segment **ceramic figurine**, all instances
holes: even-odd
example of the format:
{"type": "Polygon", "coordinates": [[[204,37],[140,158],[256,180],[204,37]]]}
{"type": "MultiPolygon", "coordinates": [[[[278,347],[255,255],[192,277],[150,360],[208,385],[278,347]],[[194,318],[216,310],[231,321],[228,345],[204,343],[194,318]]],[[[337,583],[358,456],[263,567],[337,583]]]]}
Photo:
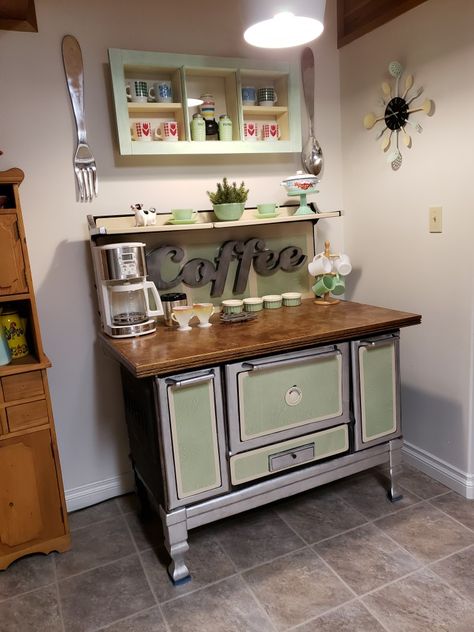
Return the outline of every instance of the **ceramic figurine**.
{"type": "Polygon", "coordinates": [[[131,205],[131,209],[135,212],[136,226],[138,227],[143,226],[156,225],[156,209],[152,207],[147,210],[142,207],[145,206],[141,203],[131,205]]]}

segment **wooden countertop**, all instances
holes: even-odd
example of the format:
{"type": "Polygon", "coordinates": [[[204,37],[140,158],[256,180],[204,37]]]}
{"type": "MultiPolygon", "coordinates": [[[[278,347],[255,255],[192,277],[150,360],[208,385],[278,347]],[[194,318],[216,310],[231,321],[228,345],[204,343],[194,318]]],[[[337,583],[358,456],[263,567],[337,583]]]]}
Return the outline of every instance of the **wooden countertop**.
{"type": "Polygon", "coordinates": [[[265,355],[271,353],[298,349],[321,343],[340,341],[363,336],[391,331],[403,327],[419,324],[422,320],[420,315],[351,302],[343,301],[333,306],[317,306],[312,299],[306,299],[299,307],[284,307],[273,310],[263,310],[254,321],[234,324],[223,324],[219,321],[220,315],[215,313],[211,319],[213,326],[207,329],[200,329],[195,326],[189,332],[181,332],[163,325],[158,326],[156,333],[134,338],[115,339],[100,333],[100,338],[109,353],[129,370],[136,377],[146,377],[208,366],[234,360],[265,355]]]}

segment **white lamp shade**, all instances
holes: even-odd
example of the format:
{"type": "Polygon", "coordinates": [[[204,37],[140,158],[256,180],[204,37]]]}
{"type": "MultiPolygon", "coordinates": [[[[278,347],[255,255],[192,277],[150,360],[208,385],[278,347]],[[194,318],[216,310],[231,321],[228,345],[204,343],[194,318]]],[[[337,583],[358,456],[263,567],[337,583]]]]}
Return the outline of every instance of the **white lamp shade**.
{"type": "Polygon", "coordinates": [[[304,44],[317,38],[323,31],[323,23],[326,0],[242,0],[243,21],[245,29],[244,39],[252,45],[264,48],[285,48],[304,44]]]}

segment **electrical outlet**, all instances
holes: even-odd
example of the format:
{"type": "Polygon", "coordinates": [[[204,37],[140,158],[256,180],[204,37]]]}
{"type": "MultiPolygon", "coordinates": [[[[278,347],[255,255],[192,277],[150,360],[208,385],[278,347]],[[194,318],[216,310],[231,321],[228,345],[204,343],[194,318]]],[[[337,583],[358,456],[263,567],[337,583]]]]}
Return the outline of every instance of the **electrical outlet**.
{"type": "Polygon", "coordinates": [[[442,233],[442,207],[429,207],[429,233],[442,233]]]}

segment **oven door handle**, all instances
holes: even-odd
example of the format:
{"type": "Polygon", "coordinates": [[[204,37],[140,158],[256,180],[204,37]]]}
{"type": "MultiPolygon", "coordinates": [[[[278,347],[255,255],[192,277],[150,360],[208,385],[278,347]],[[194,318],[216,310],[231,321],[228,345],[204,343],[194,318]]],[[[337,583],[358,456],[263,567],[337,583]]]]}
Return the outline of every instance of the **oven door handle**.
{"type": "Polygon", "coordinates": [[[331,351],[326,351],[312,355],[298,357],[285,360],[280,360],[269,362],[246,362],[242,363],[242,369],[249,371],[254,371],[265,370],[277,367],[280,367],[312,360],[313,359],[341,355],[341,351],[336,347],[331,351]]]}
{"type": "Polygon", "coordinates": [[[389,334],[389,335],[372,338],[365,339],[359,343],[358,347],[371,347],[376,346],[380,344],[389,344],[395,340],[399,339],[399,334],[389,334]]]}
{"type": "Polygon", "coordinates": [[[208,373],[210,374],[201,375],[185,379],[179,380],[172,378],[166,378],[166,383],[168,386],[172,386],[176,388],[179,388],[213,380],[215,376],[214,373],[208,373]]]}

